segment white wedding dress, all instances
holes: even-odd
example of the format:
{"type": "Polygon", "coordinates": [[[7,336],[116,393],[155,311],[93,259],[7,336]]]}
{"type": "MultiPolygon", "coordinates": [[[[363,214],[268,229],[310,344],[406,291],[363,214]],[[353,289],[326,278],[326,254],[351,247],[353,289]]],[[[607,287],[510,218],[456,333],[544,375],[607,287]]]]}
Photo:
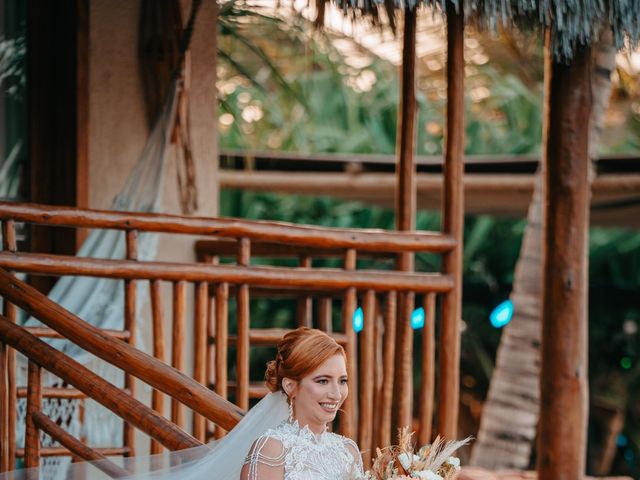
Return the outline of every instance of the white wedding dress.
{"type": "Polygon", "coordinates": [[[301,428],[296,421],[292,423],[287,420],[282,422],[275,428],[269,430],[257,439],[245,461],[248,473],[247,480],[257,480],[269,473],[282,472],[284,480],[348,480],[362,477],[362,460],[356,444],[348,438],[329,432],[318,434],[313,433],[307,426],[301,428]]]}

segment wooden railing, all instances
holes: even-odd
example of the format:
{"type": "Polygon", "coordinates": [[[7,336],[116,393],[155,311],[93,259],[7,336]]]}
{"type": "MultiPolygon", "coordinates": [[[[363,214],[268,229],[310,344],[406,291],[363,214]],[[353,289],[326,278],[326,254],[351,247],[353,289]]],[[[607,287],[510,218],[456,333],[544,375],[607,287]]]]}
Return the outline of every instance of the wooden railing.
{"type": "MultiPolygon", "coordinates": [[[[5,234],[5,249],[0,254],[0,268],[40,275],[85,275],[125,280],[124,331],[117,334],[124,342],[92,327],[91,336],[96,339],[93,353],[124,370],[131,379],[137,377],[153,385],[152,410],[163,413],[163,391],[171,399],[171,423],[184,428],[184,404],[196,412],[190,431],[200,443],[213,434],[209,420],[218,425],[217,437],[234,423],[221,418],[222,413],[210,397],[207,409],[180,396],[186,376],[176,392],[152,383],[153,377],[167,383],[176,370],[158,370],[149,375],[148,363],[157,361],[148,356],[136,357],[137,371],[114,350],[116,344],[135,350],[135,294],[138,281],[150,281],[151,326],[154,357],[163,361],[167,355],[164,338],[162,286],[168,282],[172,284],[171,366],[185,372],[186,329],[194,331],[193,383],[210,386],[224,400],[230,395],[239,410],[222,409],[232,416],[249,407],[250,399],[264,395],[264,387],[250,381],[249,365],[251,345],[274,345],[287,329],[258,329],[250,325],[250,299],[259,295],[288,296],[297,299],[296,325],[314,326],[330,333],[346,348],[351,392],[338,421],[341,432],[358,440],[367,462],[373,448],[391,442],[392,414],[400,408],[412,412],[412,395],[393,395],[399,391],[413,391],[412,384],[398,385],[413,378],[412,351],[396,352],[396,331],[405,333],[417,295],[423,299],[428,325],[423,335],[419,417],[421,440],[430,438],[434,404],[435,352],[434,322],[436,295],[451,293],[459,279],[437,272],[421,273],[376,269],[357,270],[357,259],[394,259],[401,254],[424,252],[446,254],[456,249],[455,239],[437,232],[390,232],[378,230],[347,230],[232,219],[183,217],[0,203],[0,216],[5,234]],[[15,221],[78,228],[106,228],[126,231],[127,259],[111,260],[18,252],[8,244],[15,221]],[[199,263],[183,263],[136,260],[136,240],[139,232],[195,235],[209,238],[196,243],[199,263]],[[270,267],[251,265],[256,257],[294,256],[300,267],[270,267]],[[360,298],[365,326],[358,336],[353,328],[352,317],[360,298]],[[339,258],[343,268],[313,268],[315,259],[339,258]],[[235,297],[237,334],[229,335],[229,302],[235,297]],[[188,283],[194,286],[192,325],[187,323],[188,283]],[[341,310],[339,329],[333,330],[332,309],[337,305],[341,310]],[[219,257],[233,257],[235,264],[216,264],[219,257]],[[230,346],[236,350],[234,365],[227,362],[230,346]],[[404,372],[394,382],[394,372],[404,372]],[[228,378],[232,366],[236,377],[228,378]]],[[[11,276],[5,273],[0,284],[0,294],[38,318],[54,310],[58,322],[52,331],[29,331],[25,334],[55,334],[76,342],[83,340],[73,326],[77,320],[44,300],[33,303],[24,292],[35,295],[31,288],[13,290],[11,276]]],[[[125,433],[124,446],[133,455],[133,423],[125,433]]],[[[440,370],[440,385],[457,380],[457,374],[440,370]]],[[[458,405],[440,405],[442,416],[454,416],[458,405]]],[[[14,402],[17,394],[16,384],[2,382],[14,402]]],[[[2,432],[2,444],[12,444],[11,426],[2,432]]],[[[135,397],[134,381],[129,380],[124,387],[135,397]]],[[[15,408],[11,406],[1,414],[7,419],[15,408]]],[[[160,443],[153,441],[152,452],[160,451],[160,443]]],[[[13,367],[9,364],[3,367],[7,373],[13,367]]],[[[441,345],[441,352],[447,352],[447,345],[441,345]]],[[[447,385],[449,391],[458,385],[447,385]]]]}

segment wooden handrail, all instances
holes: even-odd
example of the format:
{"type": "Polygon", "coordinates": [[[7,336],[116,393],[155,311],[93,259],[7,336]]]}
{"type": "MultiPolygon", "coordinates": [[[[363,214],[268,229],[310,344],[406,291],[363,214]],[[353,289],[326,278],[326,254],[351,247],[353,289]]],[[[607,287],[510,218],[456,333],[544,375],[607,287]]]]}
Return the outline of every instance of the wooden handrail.
{"type": "Polygon", "coordinates": [[[456,241],[453,237],[437,232],[400,232],[375,229],[343,229],[323,227],[304,226],[281,222],[253,221],[231,218],[183,217],[172,215],[81,209],[66,207],[0,202],[0,220],[11,219],[15,221],[71,227],[117,229],[228,237],[245,237],[262,241],[330,248],[343,248],[364,249],[368,251],[388,251],[399,252],[403,251],[445,253],[455,248],[456,241]]]}
{"type": "Polygon", "coordinates": [[[95,467],[101,470],[112,478],[123,478],[131,475],[131,473],[109,460],[101,453],[85,445],[60,427],[42,412],[39,412],[32,415],[33,421],[38,428],[46,433],[53,439],[58,442],[72,453],[86,461],[91,461],[95,467]]]}
{"type": "Polygon", "coordinates": [[[0,269],[0,292],[5,298],[87,351],[146,382],[150,386],[166,393],[212,421],[229,430],[241,419],[243,412],[234,405],[182,373],[122,341],[114,339],[96,327],[87,323],[51,300],[30,286],[14,277],[5,270],[0,269]]]}
{"type": "Polygon", "coordinates": [[[157,440],[171,450],[177,450],[199,446],[202,444],[148,407],[105,380],[84,366],[50,346],[0,315],[0,338],[34,362],[56,375],[111,411],[157,440]]]}
{"type": "Polygon", "coordinates": [[[413,273],[389,271],[376,271],[358,270],[347,271],[336,269],[316,269],[265,267],[242,267],[231,265],[193,264],[166,262],[143,262],[128,260],[115,260],[43,254],[0,252],[0,267],[35,274],[96,276],[109,278],[201,282],[224,282],[262,286],[285,287],[303,287],[311,290],[326,288],[341,290],[352,288],[364,290],[387,291],[392,288],[398,291],[410,291],[420,293],[434,292],[441,293],[450,291],[454,285],[452,277],[436,273],[413,273]]]}

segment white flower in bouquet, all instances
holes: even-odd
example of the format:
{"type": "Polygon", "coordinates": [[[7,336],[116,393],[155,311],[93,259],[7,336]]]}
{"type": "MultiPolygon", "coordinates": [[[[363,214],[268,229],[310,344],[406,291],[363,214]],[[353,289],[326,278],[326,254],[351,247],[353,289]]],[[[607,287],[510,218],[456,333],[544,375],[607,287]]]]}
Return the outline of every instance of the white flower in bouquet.
{"type": "Polygon", "coordinates": [[[421,471],[413,472],[411,476],[415,478],[418,478],[426,480],[443,480],[443,477],[435,473],[430,470],[425,470],[421,471]]]}
{"type": "Polygon", "coordinates": [[[447,463],[455,468],[455,470],[460,470],[460,459],[456,457],[452,456],[451,455],[447,461],[447,463]]]}

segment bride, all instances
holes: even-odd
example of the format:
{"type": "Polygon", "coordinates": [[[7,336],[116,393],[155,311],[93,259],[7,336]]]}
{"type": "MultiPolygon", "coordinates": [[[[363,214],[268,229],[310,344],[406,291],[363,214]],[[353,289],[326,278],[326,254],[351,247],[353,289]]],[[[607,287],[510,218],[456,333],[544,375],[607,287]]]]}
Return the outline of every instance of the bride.
{"type": "Polygon", "coordinates": [[[266,431],[254,441],[244,463],[240,475],[240,480],[337,480],[353,478],[362,473],[362,461],[357,445],[350,439],[327,431],[327,424],[334,420],[337,412],[348,395],[348,388],[344,349],[324,332],[303,327],[286,334],[279,343],[276,358],[268,363],[265,377],[267,385],[272,394],[286,400],[288,408],[288,418],[277,426],[266,431]]]}

